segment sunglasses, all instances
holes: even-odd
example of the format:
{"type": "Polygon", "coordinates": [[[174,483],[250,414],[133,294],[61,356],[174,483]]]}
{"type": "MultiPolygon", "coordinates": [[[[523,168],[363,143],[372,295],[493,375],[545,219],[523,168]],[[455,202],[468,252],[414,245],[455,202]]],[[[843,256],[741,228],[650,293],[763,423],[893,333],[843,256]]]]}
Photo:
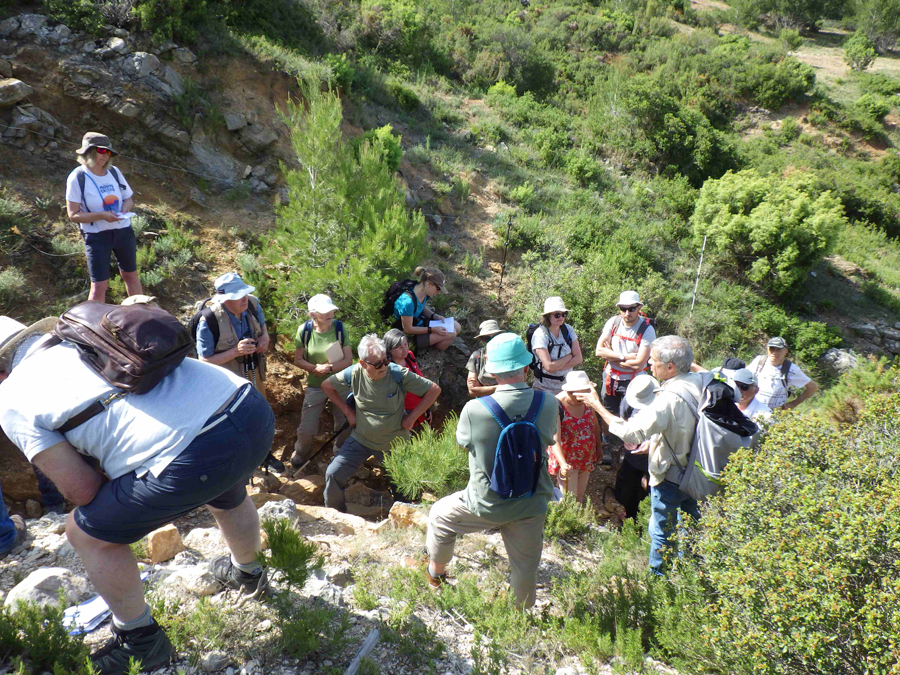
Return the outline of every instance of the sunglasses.
{"type": "Polygon", "coordinates": [[[736,386],[742,391],[746,391],[750,389],[752,385],[751,384],[747,384],[740,382],[735,382],[736,386]]]}
{"type": "Polygon", "coordinates": [[[566,318],[568,313],[566,312],[556,312],[551,314],[551,317],[557,319],[562,318],[566,318]]]}
{"type": "Polygon", "coordinates": [[[111,154],[110,150],[106,148],[96,147],[98,148],[95,148],[96,153],[103,155],[111,154]]]}
{"type": "Polygon", "coordinates": [[[440,292],[442,291],[443,287],[442,285],[432,281],[429,282],[440,292]]]}
{"type": "Polygon", "coordinates": [[[387,366],[391,362],[386,359],[382,361],[375,363],[371,362],[367,360],[363,359],[364,362],[375,369],[379,369],[387,366]]]}
{"type": "Polygon", "coordinates": [[[634,306],[626,307],[621,307],[621,306],[618,308],[620,312],[625,313],[634,312],[639,310],[641,306],[642,305],[632,305],[634,306]]]}

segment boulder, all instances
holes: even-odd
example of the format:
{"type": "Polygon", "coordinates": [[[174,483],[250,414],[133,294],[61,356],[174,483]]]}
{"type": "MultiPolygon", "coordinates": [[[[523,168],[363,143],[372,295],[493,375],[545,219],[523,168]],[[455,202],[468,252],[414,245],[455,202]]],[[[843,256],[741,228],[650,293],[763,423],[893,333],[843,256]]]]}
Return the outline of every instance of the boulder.
{"type": "Polygon", "coordinates": [[[259,124],[252,124],[241,129],[239,136],[243,143],[250,152],[262,152],[278,140],[278,134],[273,130],[259,124]]]}
{"type": "Polygon", "coordinates": [[[879,331],[884,339],[895,341],[900,341],[900,330],[889,328],[883,328],[879,331]]]}
{"type": "Polygon", "coordinates": [[[232,662],[230,656],[224,652],[218,651],[212,651],[203,655],[200,660],[200,668],[207,673],[211,673],[223,670],[232,662]]]}
{"type": "Polygon", "coordinates": [[[148,538],[149,557],[154,564],[170,560],[175,557],[178,553],[184,550],[185,546],[177,529],[174,525],[170,524],[149,533],[148,538]]]}
{"type": "Polygon", "coordinates": [[[107,48],[117,53],[124,53],[127,49],[127,45],[124,39],[120,37],[111,37],[107,42],[107,48]]]}
{"type": "Polygon", "coordinates": [[[43,513],[43,510],[40,502],[33,499],[28,499],[26,503],[25,509],[27,518],[32,519],[36,519],[41,517],[43,513]]]}
{"type": "Polygon", "coordinates": [[[900,330],[900,322],[898,322],[894,324],[894,329],[899,330],[900,330]]]}
{"type": "Polygon", "coordinates": [[[388,518],[391,523],[396,527],[418,527],[427,528],[428,520],[428,515],[422,510],[411,504],[400,502],[395,502],[390,510],[388,518]]]}
{"type": "Polygon", "coordinates": [[[58,43],[62,43],[67,42],[70,37],[72,32],[68,27],[63,24],[60,24],[51,29],[48,34],[48,38],[51,42],[58,43]]]}
{"type": "Polygon", "coordinates": [[[90,585],[86,579],[62,567],[44,567],[36,570],[30,574],[10,591],[3,604],[15,612],[19,600],[36,604],[42,607],[59,605],[58,595],[61,589],[67,602],[74,604],[80,603],[90,595],[90,585]]]}
{"type": "Polygon", "coordinates": [[[858,322],[850,325],[849,328],[853,330],[859,335],[870,338],[875,338],[879,337],[879,332],[877,327],[874,323],[864,322],[858,322]]]}
{"type": "Polygon", "coordinates": [[[298,519],[302,522],[322,521],[330,525],[337,534],[345,535],[364,534],[371,532],[374,525],[360,517],[350,514],[342,513],[332,508],[304,505],[297,505],[298,519]]]}
{"type": "Polygon", "coordinates": [[[19,29],[20,23],[18,17],[11,17],[0,22],[0,38],[6,39],[11,37],[17,33],[19,29]]]}
{"type": "Polygon", "coordinates": [[[884,345],[885,349],[890,353],[896,355],[900,355],[900,342],[892,340],[885,340],[884,345]]]}
{"type": "Polygon", "coordinates": [[[17,79],[13,78],[5,78],[0,81],[0,108],[12,106],[31,95],[35,91],[32,87],[17,79]]]}
{"type": "Polygon", "coordinates": [[[174,572],[165,578],[159,586],[168,593],[179,595],[186,593],[198,597],[207,597],[217,593],[222,588],[210,572],[202,567],[189,567],[174,572]]]}
{"type": "Polygon", "coordinates": [[[18,17],[19,21],[18,35],[19,37],[36,34],[46,26],[47,20],[46,16],[35,14],[23,14],[18,17]]]}
{"type": "Polygon", "coordinates": [[[134,77],[141,78],[148,76],[156,70],[160,64],[159,58],[149,52],[137,52],[125,59],[123,66],[123,70],[128,74],[134,77]]]}
{"type": "Polygon", "coordinates": [[[291,499],[298,504],[302,504],[315,505],[324,503],[324,494],[325,479],[323,476],[315,475],[309,475],[301,478],[292,480],[287,482],[280,488],[279,493],[291,499]]]}
{"type": "Polygon", "coordinates": [[[173,50],[172,55],[173,59],[178,63],[187,65],[192,64],[197,60],[196,55],[188,48],[181,47],[173,50]]]}
{"type": "Polygon", "coordinates": [[[827,351],[821,359],[822,364],[831,370],[835,375],[841,375],[858,366],[858,356],[853,352],[849,350],[832,348],[827,351]]]}
{"type": "Polygon", "coordinates": [[[195,528],[184,537],[184,544],[189,548],[198,552],[206,558],[211,558],[223,551],[224,546],[224,541],[219,530],[215,527],[209,528],[195,528]]]}
{"type": "Polygon", "coordinates": [[[237,113],[225,113],[224,118],[228,131],[233,132],[238,131],[247,126],[247,121],[245,115],[239,112],[237,113]]]}
{"type": "Polygon", "coordinates": [[[117,105],[113,110],[124,117],[131,119],[137,117],[140,112],[140,109],[135,102],[127,100],[117,105]]]}
{"type": "Polygon", "coordinates": [[[264,493],[259,493],[251,495],[251,499],[256,507],[258,509],[268,502],[281,501],[287,500],[286,496],[280,494],[264,493]]]}

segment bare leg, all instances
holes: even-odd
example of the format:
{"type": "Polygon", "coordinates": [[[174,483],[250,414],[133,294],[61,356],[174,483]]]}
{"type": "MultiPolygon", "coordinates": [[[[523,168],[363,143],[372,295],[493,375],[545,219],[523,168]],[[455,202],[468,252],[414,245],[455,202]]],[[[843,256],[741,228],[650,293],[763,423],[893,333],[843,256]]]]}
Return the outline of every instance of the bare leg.
{"type": "Polygon", "coordinates": [[[580,503],[585,503],[585,495],[590,476],[590,472],[586,471],[579,471],[578,473],[576,493],[576,500],[580,503]]]}
{"type": "Polygon", "coordinates": [[[431,345],[441,351],[443,351],[447,349],[461,332],[461,325],[454,319],[454,333],[443,336],[432,334],[432,340],[431,345]]]}
{"type": "Polygon", "coordinates": [[[80,557],[90,580],[96,590],[108,604],[115,618],[122,622],[133,621],[141,617],[146,607],[143,588],[137,563],[128,545],[124,544],[113,544],[92,537],[79,528],[74,520],[73,513],[70,513],[66,525],[67,538],[80,557]]]}
{"type": "Polygon", "coordinates": [[[106,294],[109,284],[109,280],[97,282],[92,281],[88,298],[89,301],[105,303],[106,294]]]}
{"type": "Polygon", "coordinates": [[[138,295],[143,293],[142,286],[140,281],[138,271],[130,272],[125,272],[120,269],[120,274],[126,287],[127,294],[129,297],[133,295],[138,295]]]}
{"type": "Polygon", "coordinates": [[[254,561],[258,552],[262,549],[261,542],[259,520],[256,507],[248,495],[239,507],[228,510],[217,509],[211,506],[207,507],[215,519],[224,538],[235,560],[241,564],[248,564],[254,561]]]}

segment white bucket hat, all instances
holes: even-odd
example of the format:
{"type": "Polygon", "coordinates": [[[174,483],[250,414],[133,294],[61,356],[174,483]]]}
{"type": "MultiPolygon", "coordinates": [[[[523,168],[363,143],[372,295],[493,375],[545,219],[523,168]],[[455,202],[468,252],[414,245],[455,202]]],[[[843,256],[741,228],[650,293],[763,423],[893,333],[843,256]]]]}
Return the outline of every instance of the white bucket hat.
{"type": "Polygon", "coordinates": [[[628,385],[626,390],[625,397],[626,403],[636,410],[643,409],[651,405],[660,386],[658,381],[652,376],[645,373],[641,373],[634,377],[628,385]]]}
{"type": "Polygon", "coordinates": [[[309,312],[313,312],[319,314],[325,314],[339,309],[332,301],[329,296],[322,294],[318,294],[313,296],[309,299],[307,307],[309,312]]]}
{"type": "Polygon", "coordinates": [[[542,315],[545,315],[556,312],[567,312],[569,311],[565,306],[561,297],[557,296],[547,297],[544,303],[542,315]]]}
{"type": "Polygon", "coordinates": [[[586,391],[591,389],[594,385],[585,371],[573,370],[566,374],[565,379],[560,388],[564,391],[586,391]]]}
{"type": "Polygon", "coordinates": [[[239,300],[255,291],[255,287],[246,284],[237,273],[227,273],[218,277],[214,283],[216,294],[212,299],[216,302],[220,302],[232,300],[239,300]]]}
{"type": "Polygon", "coordinates": [[[643,305],[637,292],[629,290],[620,293],[619,298],[616,304],[618,308],[622,306],[629,307],[635,305],[643,305]]]}

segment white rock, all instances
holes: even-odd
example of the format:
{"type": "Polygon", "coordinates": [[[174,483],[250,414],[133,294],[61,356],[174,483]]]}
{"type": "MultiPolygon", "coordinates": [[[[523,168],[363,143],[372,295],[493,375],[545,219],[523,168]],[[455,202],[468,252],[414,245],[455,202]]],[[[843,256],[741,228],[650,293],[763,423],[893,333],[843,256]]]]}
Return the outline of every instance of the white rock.
{"type": "Polygon", "coordinates": [[[60,24],[56,26],[49,32],[48,37],[52,42],[61,43],[68,41],[71,35],[71,30],[63,24],[60,24]]]}
{"type": "Polygon", "coordinates": [[[282,519],[286,518],[294,522],[298,520],[297,506],[295,502],[289,499],[267,502],[258,509],[258,514],[261,521],[265,518],[276,519],[282,519]]]}
{"type": "Polygon", "coordinates": [[[225,546],[224,541],[218,529],[214,527],[210,528],[196,528],[186,535],[183,539],[185,546],[189,548],[197,551],[206,558],[212,557],[223,551],[225,546]]]}
{"type": "Polygon", "coordinates": [[[26,98],[34,92],[33,88],[27,84],[15,78],[8,78],[0,80],[0,108],[12,106],[26,98]]]}
{"type": "Polygon", "coordinates": [[[9,607],[15,612],[18,600],[35,603],[42,607],[51,605],[58,606],[58,592],[62,589],[68,602],[74,604],[81,602],[90,594],[90,586],[88,580],[62,567],[45,567],[34,571],[10,591],[4,602],[5,606],[9,607]]]}
{"type": "Polygon", "coordinates": [[[136,52],[128,58],[122,66],[126,71],[136,77],[141,78],[148,76],[156,70],[160,64],[159,58],[150,53],[144,52],[136,52]]]}
{"type": "Polygon", "coordinates": [[[107,42],[107,47],[112,50],[118,53],[122,53],[126,51],[127,47],[125,40],[119,37],[110,37],[107,42]]]}
{"type": "Polygon", "coordinates": [[[200,566],[175,571],[163,580],[160,586],[170,592],[182,593],[188,593],[197,597],[205,597],[213,595],[220,590],[220,586],[211,573],[200,566]]]}
{"type": "Polygon", "coordinates": [[[18,17],[20,25],[17,35],[22,36],[36,34],[47,24],[47,17],[42,15],[32,14],[23,14],[18,17]]]}

